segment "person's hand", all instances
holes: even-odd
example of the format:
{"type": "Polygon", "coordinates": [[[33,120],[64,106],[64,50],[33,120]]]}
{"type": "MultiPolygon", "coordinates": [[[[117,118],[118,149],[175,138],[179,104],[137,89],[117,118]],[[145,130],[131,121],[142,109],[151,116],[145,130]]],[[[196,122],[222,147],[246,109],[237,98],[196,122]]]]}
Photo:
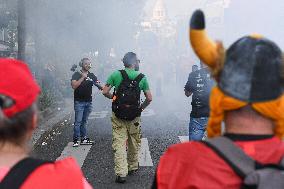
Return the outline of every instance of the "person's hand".
{"type": "Polygon", "coordinates": [[[140,105],[139,110],[140,116],[143,111],[142,107],[140,105]]]}
{"type": "Polygon", "coordinates": [[[87,75],[89,74],[86,73],[81,73],[81,74],[84,79],[88,77],[87,75]]]}
{"type": "Polygon", "coordinates": [[[139,107],[138,117],[139,116],[141,116],[141,114],[143,111],[142,107],[139,107]]]}

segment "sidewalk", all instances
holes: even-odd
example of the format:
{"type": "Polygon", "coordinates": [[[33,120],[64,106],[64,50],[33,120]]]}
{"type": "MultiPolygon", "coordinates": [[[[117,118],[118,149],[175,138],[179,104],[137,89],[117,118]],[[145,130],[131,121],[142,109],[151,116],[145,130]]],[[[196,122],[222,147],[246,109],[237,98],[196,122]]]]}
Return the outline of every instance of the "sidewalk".
{"type": "Polygon", "coordinates": [[[38,126],[33,134],[31,142],[31,146],[34,147],[34,146],[40,138],[41,137],[43,133],[50,131],[61,122],[66,122],[71,119],[71,118],[73,111],[73,101],[70,97],[69,99],[65,99],[65,101],[61,103],[58,104],[57,107],[53,108],[50,108],[44,111],[39,113],[39,122],[38,126]]]}

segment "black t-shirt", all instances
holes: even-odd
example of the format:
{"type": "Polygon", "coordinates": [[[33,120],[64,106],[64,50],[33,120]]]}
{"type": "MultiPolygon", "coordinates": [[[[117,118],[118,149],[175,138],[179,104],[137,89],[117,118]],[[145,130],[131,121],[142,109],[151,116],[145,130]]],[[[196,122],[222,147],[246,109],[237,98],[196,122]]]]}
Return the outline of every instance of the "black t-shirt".
{"type": "Polygon", "coordinates": [[[210,92],[212,88],[215,84],[213,80],[210,75],[209,71],[206,67],[202,69],[198,70],[189,74],[188,80],[185,86],[185,90],[186,90],[192,93],[192,100],[191,104],[192,106],[191,117],[196,118],[205,117],[209,117],[209,100],[210,92]]]}
{"type": "MultiPolygon", "coordinates": [[[[92,73],[88,72],[88,77],[93,80],[94,81],[92,81],[87,78],[79,85],[79,87],[74,90],[74,99],[75,101],[88,102],[92,101],[92,90],[93,82],[97,82],[97,77],[92,73]]],[[[77,72],[75,72],[72,76],[72,80],[76,80],[77,81],[82,77],[81,73],[77,72]]]]}

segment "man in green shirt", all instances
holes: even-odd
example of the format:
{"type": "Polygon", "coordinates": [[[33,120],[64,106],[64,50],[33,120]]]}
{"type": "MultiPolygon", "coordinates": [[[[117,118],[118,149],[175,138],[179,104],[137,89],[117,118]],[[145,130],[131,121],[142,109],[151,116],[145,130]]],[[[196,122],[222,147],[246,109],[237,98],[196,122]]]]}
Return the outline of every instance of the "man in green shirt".
{"type": "Polygon", "coordinates": [[[136,54],[132,52],[129,52],[124,55],[123,62],[126,69],[113,72],[108,78],[105,86],[103,90],[103,95],[114,101],[112,106],[113,112],[111,117],[113,141],[112,146],[114,153],[114,158],[116,179],[115,181],[119,183],[124,183],[126,180],[126,176],[138,170],[138,154],[141,143],[141,126],[140,128],[141,121],[140,116],[142,111],[149,105],[152,100],[152,95],[146,77],[138,72],[140,62],[137,58],[136,54]],[[144,102],[140,105],[140,94],[142,90],[146,98],[144,102]],[[115,87],[115,94],[110,94],[111,87],[115,87]],[[139,93],[135,96],[135,85],[139,93]],[[126,143],[129,145],[126,153],[126,143]],[[125,107],[124,109],[120,107],[125,107]],[[126,91],[131,90],[133,91],[126,91]]]}

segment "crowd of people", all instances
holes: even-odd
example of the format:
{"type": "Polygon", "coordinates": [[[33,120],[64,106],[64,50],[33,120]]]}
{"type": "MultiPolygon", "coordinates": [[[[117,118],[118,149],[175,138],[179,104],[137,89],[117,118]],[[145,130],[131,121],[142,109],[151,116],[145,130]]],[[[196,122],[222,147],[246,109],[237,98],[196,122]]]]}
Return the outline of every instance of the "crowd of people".
{"type": "MultiPolygon", "coordinates": [[[[214,42],[206,35],[205,19],[202,11],[198,10],[193,13],[190,24],[190,40],[192,47],[201,62],[201,68],[194,66],[186,84],[184,90],[186,96],[192,96],[192,109],[189,125],[189,142],[170,146],[160,159],[152,187],[160,189],[167,188],[237,188],[284,188],[284,171],[284,144],[282,140],[284,133],[284,60],[281,49],[273,42],[259,35],[246,36],[238,40],[225,50],[221,42],[214,42]],[[222,122],[225,126],[225,132],[221,132],[222,122]]],[[[0,80],[0,188],[77,188],[92,188],[73,158],[52,162],[29,158],[28,143],[37,125],[37,115],[36,100],[40,93],[40,89],[26,64],[18,60],[6,59],[0,59],[0,74],[6,78],[0,80]]],[[[147,77],[138,71],[140,61],[135,53],[127,52],[122,60],[124,69],[114,71],[108,78],[104,87],[100,85],[96,76],[89,71],[91,67],[90,59],[84,57],[79,64],[81,69],[73,73],[71,85],[74,90],[74,104],[75,118],[73,140],[73,147],[77,149],[81,145],[94,145],[87,134],[86,129],[89,114],[92,110],[92,89],[93,85],[97,86],[105,97],[112,100],[112,146],[114,154],[116,183],[125,183],[127,176],[139,170],[138,153],[141,143],[141,113],[152,102],[152,96],[147,77]],[[141,103],[140,96],[142,90],[145,96],[145,101],[141,103]],[[109,92],[114,88],[114,93],[109,92]]]]}

